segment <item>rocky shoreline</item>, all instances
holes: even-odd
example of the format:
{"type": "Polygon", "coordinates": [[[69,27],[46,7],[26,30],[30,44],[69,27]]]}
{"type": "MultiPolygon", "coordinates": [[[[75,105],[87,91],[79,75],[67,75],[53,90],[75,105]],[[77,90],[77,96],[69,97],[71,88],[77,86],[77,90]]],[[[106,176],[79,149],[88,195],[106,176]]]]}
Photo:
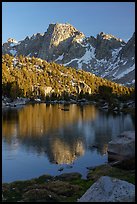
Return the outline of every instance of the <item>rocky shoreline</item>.
{"type": "MultiPolygon", "coordinates": [[[[38,178],[36,178],[24,181],[18,181],[10,183],[2,183],[2,202],[64,202],[81,202],[80,199],[83,195],[88,196],[85,193],[90,187],[93,192],[92,185],[98,182],[102,182],[106,179],[113,183],[113,178],[118,179],[117,183],[121,182],[121,180],[127,181],[126,185],[135,184],[135,157],[130,158],[126,155],[127,159],[123,160],[109,162],[106,164],[93,168],[88,167],[87,179],[82,179],[82,175],[76,172],[72,173],[67,173],[59,175],[60,176],[43,175],[38,178]],[[101,178],[103,180],[98,180],[101,178]]],[[[2,109],[9,108],[19,108],[27,104],[36,103],[59,104],[67,105],[72,104],[76,104],[82,106],[89,104],[92,104],[96,106],[101,110],[107,111],[111,111],[117,113],[123,112],[125,113],[129,113],[135,116],[135,101],[129,101],[125,102],[117,103],[116,102],[117,106],[110,107],[106,101],[101,99],[97,101],[87,101],[87,99],[63,101],[65,100],[57,101],[55,100],[46,102],[39,99],[32,100],[25,98],[17,98],[16,100],[12,100],[6,97],[2,97],[2,109]]],[[[132,196],[130,195],[128,196],[129,202],[135,200],[134,195],[134,186],[131,185],[131,192],[132,196]]],[[[111,153],[112,157],[114,148],[111,143],[109,146],[109,150],[111,153]]],[[[121,142],[122,148],[124,148],[124,142],[121,142]]],[[[120,141],[122,137],[124,138],[121,134],[120,141]]],[[[120,140],[116,140],[117,143],[120,140]]],[[[114,199],[113,202],[117,202],[114,199]]],[[[120,202],[124,202],[122,201],[118,200],[120,202]]],[[[93,202],[92,200],[88,202],[93,202]]],[[[119,149],[116,150],[119,152],[119,149]]],[[[64,111],[66,110],[64,107],[64,111]]],[[[132,143],[134,144],[134,140],[132,143]]]]}
{"type": "Polygon", "coordinates": [[[121,112],[125,113],[129,113],[135,116],[135,101],[131,100],[126,101],[124,102],[120,102],[117,100],[115,100],[113,104],[109,104],[106,100],[103,99],[95,100],[90,101],[84,98],[77,100],[71,99],[67,101],[65,100],[54,100],[48,101],[42,100],[38,98],[37,99],[21,98],[17,97],[17,99],[13,100],[9,98],[2,96],[2,109],[9,108],[18,108],[23,106],[27,104],[41,103],[52,104],[60,104],[65,105],[76,104],[82,106],[91,104],[96,106],[101,110],[106,111],[110,111],[115,113],[119,113],[121,112]]]}
{"type": "Polygon", "coordinates": [[[57,176],[44,175],[34,179],[23,181],[17,181],[10,183],[3,183],[2,186],[2,201],[5,202],[77,202],[86,191],[102,176],[108,176],[114,178],[120,179],[128,182],[129,183],[135,184],[135,170],[125,170],[114,167],[108,164],[107,164],[96,167],[95,169],[89,170],[89,172],[87,176],[87,179],[85,180],[81,178],[81,174],[77,173],[68,173],[57,176]]]}
{"type": "Polygon", "coordinates": [[[107,202],[117,202],[115,201],[122,202],[126,201],[129,202],[135,202],[135,157],[134,153],[135,133],[134,131],[128,131],[119,135],[117,140],[110,141],[108,145],[108,158],[110,153],[109,152],[113,153],[114,152],[118,155],[120,154],[119,149],[124,148],[124,155],[126,155],[126,159],[122,160],[118,160],[117,156],[115,162],[109,162],[106,164],[92,168],[88,167],[88,173],[86,179],[83,179],[81,174],[76,172],[72,173],[65,173],[58,176],[44,175],[37,178],[24,181],[17,181],[10,183],[2,183],[2,201],[5,202],[92,202],[96,201],[97,202],[101,200],[107,202]],[[133,147],[129,150],[128,146],[131,146],[131,143],[133,147]],[[128,140],[124,142],[126,137],[128,140]],[[117,144],[120,146],[117,149],[117,144]],[[109,184],[109,188],[107,187],[109,184]],[[99,192],[99,196],[97,195],[99,192]]]}

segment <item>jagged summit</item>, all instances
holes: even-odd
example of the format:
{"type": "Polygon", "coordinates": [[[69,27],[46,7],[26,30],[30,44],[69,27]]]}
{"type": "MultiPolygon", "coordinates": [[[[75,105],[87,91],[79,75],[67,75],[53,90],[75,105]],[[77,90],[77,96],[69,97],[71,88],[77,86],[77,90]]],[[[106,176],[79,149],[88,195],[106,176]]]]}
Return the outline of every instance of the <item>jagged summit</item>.
{"type": "Polygon", "coordinates": [[[17,43],[17,41],[16,40],[12,38],[8,38],[7,42],[12,43],[17,43]]]}
{"type": "Polygon", "coordinates": [[[101,36],[102,39],[108,40],[112,40],[112,39],[125,43],[122,39],[118,38],[111,34],[106,34],[105,32],[101,32],[100,31],[99,36],[101,36]]]}
{"type": "Polygon", "coordinates": [[[127,43],[111,34],[106,34],[105,32],[101,32],[95,37],[91,36],[87,37],[80,31],[70,24],[68,23],[50,23],[45,34],[37,33],[28,38],[28,35],[25,39],[18,42],[14,39],[10,38],[7,42],[3,44],[2,49],[2,54],[10,54],[16,56],[22,55],[32,57],[32,56],[43,59],[49,62],[53,61],[59,64],[64,64],[62,65],[73,67],[77,69],[82,69],[86,71],[91,72],[96,75],[127,85],[134,84],[135,82],[135,33],[127,43]]]}
{"type": "Polygon", "coordinates": [[[38,55],[39,58],[45,59],[48,61],[53,61],[57,59],[57,57],[58,57],[64,53],[70,48],[73,43],[74,42],[81,39],[85,37],[85,35],[81,32],[79,31],[71,25],[67,23],[62,24],[58,23],[54,23],[56,24],[50,24],[44,36],[43,43],[40,51],[38,55]]]}
{"type": "MultiPolygon", "coordinates": [[[[56,28],[54,29],[58,28],[63,29],[68,29],[74,32],[78,31],[75,27],[68,23],[53,23],[49,24],[49,26],[47,30],[50,28],[56,28]]],[[[79,32],[80,32],[80,31],[79,30],[79,32]]]]}
{"type": "Polygon", "coordinates": [[[60,43],[61,42],[69,38],[72,38],[77,36],[84,37],[86,36],[81,32],[79,31],[70,24],[66,23],[62,24],[61,23],[57,23],[55,24],[50,24],[47,30],[47,31],[46,35],[49,36],[50,34],[51,40],[51,44],[55,46],[58,46],[60,43]]]}

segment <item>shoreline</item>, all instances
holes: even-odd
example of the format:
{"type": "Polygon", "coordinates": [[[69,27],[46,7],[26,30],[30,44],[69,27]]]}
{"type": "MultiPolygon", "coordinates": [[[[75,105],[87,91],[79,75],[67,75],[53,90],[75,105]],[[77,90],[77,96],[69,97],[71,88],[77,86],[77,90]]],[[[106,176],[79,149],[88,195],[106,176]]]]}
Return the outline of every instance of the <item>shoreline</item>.
{"type": "MultiPolygon", "coordinates": [[[[124,180],[134,184],[135,182],[135,169],[129,170],[119,168],[119,165],[112,165],[108,162],[104,164],[97,166],[94,168],[87,167],[87,174],[86,179],[83,179],[81,174],[77,172],[69,173],[63,173],[57,176],[45,175],[45,174],[35,178],[24,180],[20,180],[14,181],[9,183],[5,182],[2,183],[2,190],[3,196],[2,201],[5,202],[35,202],[76,202],[86,191],[93,183],[97,181],[97,179],[104,175],[124,180]]],[[[101,110],[109,111],[109,109],[105,101],[101,100],[97,102],[97,101],[78,100],[76,104],[74,101],[62,101],[64,100],[58,101],[54,100],[47,103],[44,101],[30,101],[25,102],[17,103],[19,101],[16,101],[17,106],[6,106],[6,108],[17,108],[22,107],[28,104],[39,104],[43,103],[50,104],[60,104],[65,106],[63,107],[68,107],[67,105],[75,104],[83,106],[89,104],[97,106],[101,110]]],[[[124,110],[132,109],[132,112],[134,112],[135,107],[132,107],[132,101],[127,103],[130,104],[124,110]]],[[[110,112],[115,112],[119,114],[122,110],[115,111],[111,109],[110,112]]],[[[12,105],[15,105],[15,101],[11,101],[12,105]]],[[[131,112],[126,112],[129,113],[131,112]]]]}
{"type": "Polygon", "coordinates": [[[82,178],[81,174],[76,172],[70,173],[63,173],[57,176],[46,175],[46,174],[40,176],[32,179],[24,180],[20,180],[9,183],[2,183],[2,201],[5,202],[11,202],[9,201],[16,202],[41,202],[39,201],[46,202],[77,202],[80,197],[102,176],[107,176],[112,177],[126,181],[130,183],[135,184],[135,170],[125,170],[115,166],[112,166],[108,163],[107,163],[88,170],[87,179],[82,179],[82,178]]]}
{"type": "Polygon", "coordinates": [[[47,101],[39,99],[36,99],[32,100],[28,98],[18,98],[14,100],[12,100],[9,98],[3,97],[2,100],[2,110],[9,108],[19,108],[24,106],[28,104],[39,104],[44,103],[48,105],[49,104],[53,105],[55,104],[64,105],[64,107],[62,110],[70,111],[69,110],[67,107],[68,106],[74,104],[82,106],[87,105],[94,105],[100,109],[98,110],[111,111],[109,112],[120,113],[128,113],[134,116],[135,116],[135,102],[134,100],[130,100],[123,102],[117,100],[115,105],[111,106],[107,101],[103,99],[95,100],[88,100],[84,98],[82,99],[76,100],[72,99],[65,101],[67,100],[55,100],[47,101]],[[66,109],[65,107],[66,106],[66,109]]]}

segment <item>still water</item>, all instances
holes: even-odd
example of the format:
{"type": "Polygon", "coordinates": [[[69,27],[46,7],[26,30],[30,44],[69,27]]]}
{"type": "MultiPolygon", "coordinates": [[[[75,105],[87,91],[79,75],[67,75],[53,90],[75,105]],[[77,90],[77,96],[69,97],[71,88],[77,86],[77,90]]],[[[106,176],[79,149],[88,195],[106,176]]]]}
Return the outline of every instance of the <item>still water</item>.
{"type": "Polygon", "coordinates": [[[78,172],[82,174],[85,179],[88,171],[87,167],[93,167],[107,162],[107,143],[124,130],[134,130],[134,119],[129,115],[120,114],[118,115],[99,110],[93,105],[78,106],[74,104],[67,107],[69,111],[60,110],[64,105],[49,105],[42,103],[44,104],[30,104],[18,109],[14,108],[3,110],[2,115],[2,182],[10,182],[18,180],[25,180],[40,176],[44,174],[57,175],[64,173],[74,172],[78,172]]]}

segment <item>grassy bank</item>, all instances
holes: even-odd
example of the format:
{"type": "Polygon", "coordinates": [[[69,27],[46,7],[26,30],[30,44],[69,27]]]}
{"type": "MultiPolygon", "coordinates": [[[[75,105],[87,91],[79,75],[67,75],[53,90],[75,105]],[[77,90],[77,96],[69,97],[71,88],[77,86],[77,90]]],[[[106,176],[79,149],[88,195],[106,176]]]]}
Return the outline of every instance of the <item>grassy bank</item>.
{"type": "Polygon", "coordinates": [[[6,183],[2,184],[3,203],[4,202],[38,202],[76,202],[78,198],[80,198],[85,192],[99,177],[107,175],[113,177],[130,182],[131,183],[135,184],[135,171],[133,170],[125,170],[114,167],[109,166],[111,165],[106,164],[95,168],[96,169],[90,170],[87,176],[87,180],[82,179],[80,174],[78,173],[61,174],[60,176],[55,176],[55,177],[48,175],[44,175],[34,179],[23,181],[18,181],[10,183],[6,183]]]}

